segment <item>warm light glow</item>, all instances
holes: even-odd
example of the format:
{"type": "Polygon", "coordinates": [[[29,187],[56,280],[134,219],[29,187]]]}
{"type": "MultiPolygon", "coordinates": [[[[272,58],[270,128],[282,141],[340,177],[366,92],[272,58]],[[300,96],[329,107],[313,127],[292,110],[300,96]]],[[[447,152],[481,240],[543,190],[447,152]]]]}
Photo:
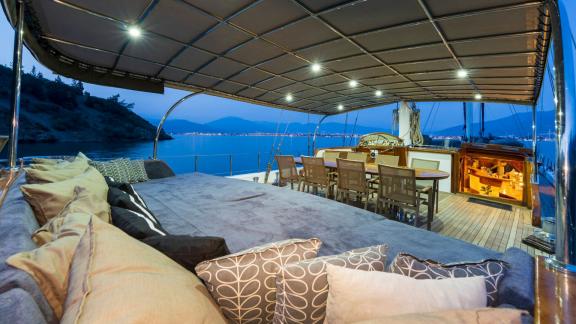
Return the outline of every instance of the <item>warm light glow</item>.
{"type": "Polygon", "coordinates": [[[466,78],[468,75],[468,71],[464,69],[461,69],[457,71],[457,77],[460,78],[466,78]]]}
{"type": "Polygon", "coordinates": [[[129,26],[127,30],[130,37],[135,38],[139,38],[142,34],[142,33],[141,29],[137,26],[129,26]]]}
{"type": "Polygon", "coordinates": [[[475,94],[474,98],[477,100],[481,100],[482,99],[482,95],[480,94],[475,94]]]}
{"type": "Polygon", "coordinates": [[[376,90],[375,92],[375,96],[377,97],[381,97],[383,94],[384,93],[380,90],[376,90]]]}
{"type": "Polygon", "coordinates": [[[320,64],[318,63],[313,63],[311,66],[311,70],[314,72],[320,72],[322,68],[320,64]]]}
{"type": "Polygon", "coordinates": [[[345,108],[344,107],[342,104],[339,104],[337,107],[338,110],[341,111],[345,108]]]}
{"type": "Polygon", "coordinates": [[[349,84],[350,87],[354,87],[358,86],[358,82],[355,80],[351,80],[350,79],[349,84]]]}
{"type": "Polygon", "coordinates": [[[287,94],[285,98],[285,99],[287,102],[291,102],[293,101],[293,97],[292,94],[287,94]]]}

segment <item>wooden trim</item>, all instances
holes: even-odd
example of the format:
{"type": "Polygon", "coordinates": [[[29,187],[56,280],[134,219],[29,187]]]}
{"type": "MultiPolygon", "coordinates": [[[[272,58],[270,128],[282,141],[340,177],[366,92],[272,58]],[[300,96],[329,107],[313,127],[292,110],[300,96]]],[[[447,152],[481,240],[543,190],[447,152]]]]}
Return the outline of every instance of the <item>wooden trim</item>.
{"type": "Polygon", "coordinates": [[[540,256],[536,258],[535,277],[535,296],[534,319],[534,324],[547,323],[576,323],[576,274],[572,273],[565,273],[552,268],[547,265],[544,257],[540,256]]]}
{"type": "Polygon", "coordinates": [[[540,191],[539,186],[540,185],[532,183],[530,187],[531,187],[531,197],[532,219],[532,225],[536,227],[540,227],[542,226],[541,219],[542,214],[540,198],[540,191]]]}

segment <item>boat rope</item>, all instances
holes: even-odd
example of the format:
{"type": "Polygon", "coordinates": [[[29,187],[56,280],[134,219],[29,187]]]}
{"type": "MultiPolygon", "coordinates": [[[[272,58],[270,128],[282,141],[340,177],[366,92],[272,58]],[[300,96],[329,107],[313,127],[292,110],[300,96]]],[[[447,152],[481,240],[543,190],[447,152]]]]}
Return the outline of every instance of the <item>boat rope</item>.
{"type": "Polygon", "coordinates": [[[399,131],[399,104],[397,101],[396,106],[396,108],[394,109],[392,113],[393,117],[392,124],[392,128],[393,134],[397,134],[399,131]]]}
{"type": "Polygon", "coordinates": [[[267,163],[266,174],[265,172],[264,183],[266,184],[268,181],[269,175],[271,171],[275,160],[274,158],[276,142],[279,132],[281,122],[284,110],[280,110],[280,116],[277,122],[275,134],[272,144],[269,157],[267,163]]]}
{"type": "Polygon", "coordinates": [[[508,104],[509,106],[510,111],[512,112],[512,116],[516,124],[516,127],[519,132],[519,133],[523,133],[525,130],[525,129],[522,125],[522,124],[517,115],[518,114],[513,104],[508,104]]]}
{"type": "Polygon", "coordinates": [[[360,111],[357,111],[357,115],[356,115],[352,131],[349,141],[349,146],[352,146],[352,141],[355,134],[357,123],[360,111]]]}
{"type": "Polygon", "coordinates": [[[420,126],[420,110],[417,109],[415,103],[412,103],[411,111],[410,116],[410,136],[412,143],[412,145],[421,145],[425,142],[424,141],[420,126]]]}
{"type": "Polygon", "coordinates": [[[346,144],[347,124],[348,126],[348,111],[345,116],[344,132],[343,135],[343,142],[342,146],[345,146],[346,144]]]}
{"type": "Polygon", "coordinates": [[[436,102],[435,101],[432,105],[432,107],[424,125],[424,126],[423,130],[426,131],[428,126],[429,120],[430,122],[431,117],[435,110],[436,104],[436,102]]]}
{"type": "Polygon", "coordinates": [[[310,112],[308,112],[307,115],[307,121],[305,129],[306,129],[307,137],[307,155],[310,155],[310,144],[311,146],[310,139],[310,128],[309,130],[310,124],[310,112]]]}

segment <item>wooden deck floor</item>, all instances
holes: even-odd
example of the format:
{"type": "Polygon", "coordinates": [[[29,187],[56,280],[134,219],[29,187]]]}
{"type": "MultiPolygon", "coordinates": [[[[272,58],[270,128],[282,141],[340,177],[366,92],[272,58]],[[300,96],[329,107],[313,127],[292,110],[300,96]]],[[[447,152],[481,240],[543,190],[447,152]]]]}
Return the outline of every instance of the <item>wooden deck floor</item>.
{"type": "Polygon", "coordinates": [[[502,252],[510,247],[517,247],[533,255],[548,255],[540,251],[521,243],[522,238],[532,234],[535,228],[531,224],[531,209],[519,206],[512,206],[510,211],[467,201],[470,196],[462,194],[454,194],[440,193],[439,211],[436,215],[432,224],[432,231],[494,250],[502,252]]]}

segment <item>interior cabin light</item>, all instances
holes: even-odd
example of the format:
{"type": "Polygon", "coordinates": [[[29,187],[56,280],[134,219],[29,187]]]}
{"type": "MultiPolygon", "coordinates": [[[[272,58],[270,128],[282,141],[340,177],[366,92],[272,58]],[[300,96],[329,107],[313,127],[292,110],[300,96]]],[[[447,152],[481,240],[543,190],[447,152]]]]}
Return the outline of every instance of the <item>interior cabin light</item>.
{"type": "Polygon", "coordinates": [[[375,96],[377,97],[381,97],[383,94],[384,93],[380,90],[376,90],[375,92],[375,96]]]}
{"type": "Polygon", "coordinates": [[[358,86],[358,82],[355,80],[351,80],[350,79],[349,84],[350,87],[354,87],[358,86]]]}
{"type": "Polygon", "coordinates": [[[293,101],[293,97],[292,94],[288,94],[285,96],[285,100],[288,102],[292,102],[293,101]]]}
{"type": "Polygon", "coordinates": [[[475,94],[474,97],[476,100],[481,100],[482,99],[482,95],[480,94],[475,94]]]}
{"type": "Polygon", "coordinates": [[[468,71],[464,69],[461,69],[457,71],[457,77],[460,78],[466,78],[468,75],[468,71]]]}
{"type": "Polygon", "coordinates": [[[139,38],[142,34],[142,33],[141,29],[137,26],[132,25],[134,26],[128,26],[127,31],[128,33],[131,38],[139,38]]]}
{"type": "Polygon", "coordinates": [[[344,107],[342,104],[339,104],[337,107],[338,110],[341,111],[345,108],[344,107]]]}
{"type": "Polygon", "coordinates": [[[313,63],[311,66],[311,70],[316,73],[321,71],[322,68],[320,64],[318,63],[313,63]]]}

